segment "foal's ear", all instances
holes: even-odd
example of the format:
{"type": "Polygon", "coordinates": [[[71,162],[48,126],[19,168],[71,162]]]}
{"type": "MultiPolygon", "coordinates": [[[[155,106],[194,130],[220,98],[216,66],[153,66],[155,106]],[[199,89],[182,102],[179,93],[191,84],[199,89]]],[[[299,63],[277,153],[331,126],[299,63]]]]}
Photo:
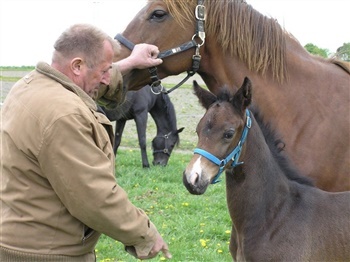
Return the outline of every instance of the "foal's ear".
{"type": "Polygon", "coordinates": [[[252,96],[252,85],[250,79],[247,77],[245,77],[244,81],[241,87],[236,93],[233,98],[232,102],[236,108],[237,108],[242,111],[243,111],[251,104],[252,96]]]}
{"type": "Polygon", "coordinates": [[[201,105],[206,109],[208,109],[210,105],[214,103],[217,99],[217,98],[214,94],[203,88],[194,80],[193,83],[193,87],[194,93],[198,98],[201,105]]]}

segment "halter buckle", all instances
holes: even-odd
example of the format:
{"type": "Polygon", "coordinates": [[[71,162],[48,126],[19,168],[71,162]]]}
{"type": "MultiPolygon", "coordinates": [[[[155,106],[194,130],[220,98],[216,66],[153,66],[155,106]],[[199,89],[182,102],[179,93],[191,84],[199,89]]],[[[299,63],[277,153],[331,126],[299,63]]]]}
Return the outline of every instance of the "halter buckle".
{"type": "Polygon", "coordinates": [[[204,5],[197,5],[195,11],[195,16],[197,20],[201,21],[205,21],[206,17],[206,9],[204,5]]]}

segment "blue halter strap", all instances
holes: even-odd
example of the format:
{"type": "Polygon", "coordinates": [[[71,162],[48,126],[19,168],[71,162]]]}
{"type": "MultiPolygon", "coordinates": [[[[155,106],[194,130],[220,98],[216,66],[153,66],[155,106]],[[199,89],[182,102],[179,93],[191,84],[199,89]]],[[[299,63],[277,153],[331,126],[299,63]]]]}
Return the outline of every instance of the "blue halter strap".
{"type": "Polygon", "coordinates": [[[237,145],[229,155],[225,158],[221,160],[217,158],[217,157],[205,150],[199,148],[195,148],[194,150],[194,154],[198,154],[206,158],[218,166],[219,166],[219,170],[214,179],[211,184],[214,184],[220,182],[219,178],[223,171],[227,163],[232,160],[232,165],[230,166],[235,167],[244,163],[242,162],[238,162],[241,153],[242,147],[247,137],[249,129],[251,128],[252,121],[250,116],[250,112],[247,108],[246,111],[246,123],[240,139],[237,145]]]}

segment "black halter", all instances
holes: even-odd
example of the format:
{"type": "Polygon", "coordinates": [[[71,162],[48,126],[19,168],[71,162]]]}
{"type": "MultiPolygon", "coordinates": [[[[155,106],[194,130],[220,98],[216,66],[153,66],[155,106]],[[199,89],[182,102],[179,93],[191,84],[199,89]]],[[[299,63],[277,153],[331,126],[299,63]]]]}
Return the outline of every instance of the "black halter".
{"type": "Polygon", "coordinates": [[[168,143],[169,139],[169,135],[170,136],[172,132],[168,132],[170,133],[160,136],[156,136],[156,138],[162,138],[164,139],[164,143],[165,143],[164,149],[156,150],[153,149],[153,155],[157,153],[163,153],[168,155],[169,157],[170,155],[170,151],[168,143]]]}
{"type": "MultiPolygon", "coordinates": [[[[174,90],[179,87],[198,71],[200,63],[201,57],[199,53],[200,47],[204,44],[205,40],[204,24],[206,17],[206,10],[203,4],[205,0],[199,0],[195,9],[196,25],[196,32],[193,36],[191,40],[175,48],[170,49],[159,53],[158,58],[162,59],[173,55],[190,49],[196,47],[195,53],[192,57],[192,65],[191,69],[187,71],[187,76],[179,83],[175,86],[168,90],[169,91],[165,90],[161,83],[161,81],[158,77],[157,72],[157,67],[152,67],[148,69],[151,75],[152,84],[151,85],[151,89],[154,94],[159,94],[162,92],[168,94],[174,90]],[[155,92],[152,87],[160,87],[161,87],[159,92],[155,92]],[[202,41],[198,44],[197,42],[198,37],[202,41]]],[[[128,48],[128,49],[133,50],[135,44],[130,41],[120,34],[115,35],[115,39],[128,48]]]]}

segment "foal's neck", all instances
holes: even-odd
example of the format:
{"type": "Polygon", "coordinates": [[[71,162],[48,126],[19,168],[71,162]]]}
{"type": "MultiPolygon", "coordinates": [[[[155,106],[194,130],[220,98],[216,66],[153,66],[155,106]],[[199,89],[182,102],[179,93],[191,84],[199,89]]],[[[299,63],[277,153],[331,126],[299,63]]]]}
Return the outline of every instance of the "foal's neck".
{"type": "Polygon", "coordinates": [[[244,225],[254,227],[260,227],[262,223],[269,220],[269,216],[283,204],[288,194],[289,186],[288,179],[283,175],[280,167],[274,158],[268,146],[257,122],[253,119],[252,126],[248,134],[240,160],[244,164],[226,172],[227,201],[233,223],[238,231],[244,225]]]}

